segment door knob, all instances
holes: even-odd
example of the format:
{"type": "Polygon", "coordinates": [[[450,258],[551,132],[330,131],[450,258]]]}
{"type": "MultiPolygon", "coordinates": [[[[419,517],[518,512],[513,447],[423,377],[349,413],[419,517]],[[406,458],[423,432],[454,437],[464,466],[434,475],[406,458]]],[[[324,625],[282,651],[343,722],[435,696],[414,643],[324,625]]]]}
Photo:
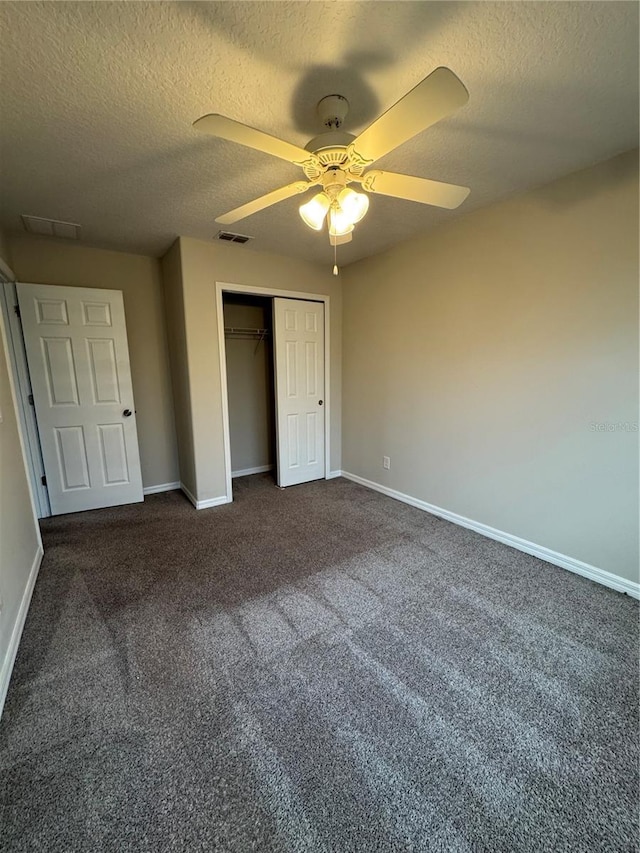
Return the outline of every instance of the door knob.
{"type": "Polygon", "coordinates": [[[319,400],[319,405],[322,406],[323,404],[323,400],[319,400]]]}
{"type": "Polygon", "coordinates": [[[125,409],[123,412],[123,416],[126,417],[130,417],[132,413],[130,409],[125,409]]]}

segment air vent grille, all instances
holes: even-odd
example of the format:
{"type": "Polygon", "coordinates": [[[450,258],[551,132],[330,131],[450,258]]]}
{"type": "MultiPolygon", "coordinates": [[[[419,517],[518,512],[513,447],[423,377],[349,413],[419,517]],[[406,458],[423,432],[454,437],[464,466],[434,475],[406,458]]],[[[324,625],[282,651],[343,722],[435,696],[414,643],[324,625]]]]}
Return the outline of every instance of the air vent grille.
{"type": "Polygon", "coordinates": [[[253,239],[253,238],[249,236],[221,230],[215,235],[215,239],[223,241],[244,244],[253,239]]]}
{"type": "Polygon", "coordinates": [[[79,239],[81,226],[78,224],[39,217],[27,215],[21,215],[22,222],[26,231],[33,234],[49,236],[70,239],[79,239]]]}

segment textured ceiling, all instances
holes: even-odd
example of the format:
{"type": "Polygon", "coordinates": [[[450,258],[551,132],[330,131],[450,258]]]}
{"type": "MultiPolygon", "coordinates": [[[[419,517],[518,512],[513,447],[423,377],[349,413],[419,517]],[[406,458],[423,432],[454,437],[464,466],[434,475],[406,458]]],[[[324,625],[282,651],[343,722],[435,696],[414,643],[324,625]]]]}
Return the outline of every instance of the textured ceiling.
{"type": "MultiPolygon", "coordinates": [[[[376,167],[470,186],[472,194],[456,213],[373,195],[368,216],[358,226],[352,243],[339,249],[343,264],[370,255],[454,217],[611,156],[638,144],[638,4],[634,2],[311,2],[122,2],[1,2],[0,7],[1,42],[0,121],[0,223],[9,230],[20,229],[20,213],[80,222],[85,243],[161,255],[178,234],[208,239],[218,230],[215,216],[302,176],[296,166],[192,130],[191,123],[202,114],[216,111],[301,145],[319,132],[314,107],[322,96],[336,92],[348,97],[352,107],[344,128],[356,134],[440,64],[450,67],[467,86],[471,99],[464,108],[377,162],[376,167]]],[[[309,231],[298,215],[296,197],[238,223],[233,229],[256,237],[251,247],[330,262],[328,236],[309,231]]]]}

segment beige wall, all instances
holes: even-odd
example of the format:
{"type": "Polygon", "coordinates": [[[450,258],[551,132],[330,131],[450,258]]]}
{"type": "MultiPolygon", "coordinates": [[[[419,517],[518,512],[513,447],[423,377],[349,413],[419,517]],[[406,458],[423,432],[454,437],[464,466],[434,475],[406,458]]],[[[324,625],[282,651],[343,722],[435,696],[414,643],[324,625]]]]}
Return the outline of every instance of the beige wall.
{"type": "Polygon", "coordinates": [[[19,280],[24,282],[114,289],[123,291],[137,417],[143,484],[149,487],[178,481],[178,464],[162,292],[162,283],[159,260],[144,256],[90,248],[85,246],[26,235],[11,235],[10,242],[14,272],[19,280]]]}
{"type": "MultiPolygon", "coordinates": [[[[25,465],[18,430],[17,417],[11,390],[7,363],[6,336],[3,319],[0,311],[0,565],[0,599],[2,603],[0,619],[0,713],[3,704],[17,643],[19,629],[26,610],[21,613],[21,607],[26,607],[31,590],[30,577],[33,568],[37,571],[40,543],[38,527],[31,501],[25,465]]],[[[5,262],[6,256],[0,255],[5,262]]]]}
{"type": "MultiPolygon", "coordinates": [[[[229,336],[225,341],[230,437],[232,468],[234,472],[273,465],[275,452],[273,365],[272,338],[268,337],[262,340],[258,338],[229,336]]],[[[225,327],[263,329],[271,327],[271,306],[242,304],[225,301],[224,308],[225,327]]]]}
{"type": "Polygon", "coordinates": [[[177,239],[161,261],[167,335],[172,383],[179,473],[179,479],[195,496],[195,464],[188,366],[188,355],[186,337],[184,302],[180,243],[177,239]]]}
{"type": "Polygon", "coordinates": [[[12,261],[9,243],[9,239],[5,232],[0,229],[0,257],[5,264],[10,268],[12,261]]]}
{"type": "MultiPolygon", "coordinates": [[[[192,420],[191,426],[195,461],[195,483],[187,485],[198,500],[211,500],[225,495],[226,489],[222,424],[222,408],[215,286],[216,281],[285,290],[330,295],[331,365],[331,397],[330,460],[332,469],[340,469],[341,429],[341,355],[342,315],[340,278],[331,276],[331,264],[322,267],[300,260],[251,250],[245,247],[205,242],[189,238],[180,238],[181,283],[185,316],[186,345],[192,420]]],[[[165,287],[177,286],[178,276],[165,279],[165,287]]]]}
{"type": "Polygon", "coordinates": [[[567,177],[544,188],[469,215],[382,254],[349,266],[344,272],[344,469],[419,499],[632,580],[638,581],[638,433],[592,425],[638,422],[638,155],[635,151],[567,177]],[[391,471],[382,468],[382,455],[391,456],[391,471]]]}

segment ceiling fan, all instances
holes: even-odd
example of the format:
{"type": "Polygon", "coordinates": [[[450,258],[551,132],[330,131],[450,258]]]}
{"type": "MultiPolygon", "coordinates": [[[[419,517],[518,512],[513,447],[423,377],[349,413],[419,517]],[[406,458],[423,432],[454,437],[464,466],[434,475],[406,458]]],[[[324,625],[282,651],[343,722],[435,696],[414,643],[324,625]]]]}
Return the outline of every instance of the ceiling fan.
{"type": "Polygon", "coordinates": [[[324,220],[328,219],[330,243],[334,246],[351,240],[355,224],[366,214],[369,204],[367,193],[376,193],[449,209],[457,208],[471,192],[468,188],[402,174],[371,169],[374,162],[414,136],[452,113],[468,101],[468,92],[456,75],[446,67],[439,67],[364,130],[357,138],[340,129],[348,110],[348,101],[342,95],[329,95],[318,102],[318,115],[328,130],[313,139],[303,148],[218,114],[205,115],[194,122],[194,127],[204,132],[278,157],[302,168],[306,178],[284,186],[216,218],[216,222],[229,225],[288,198],[319,186],[322,190],[298,209],[302,218],[313,230],[322,231],[324,220]],[[348,184],[357,184],[364,192],[355,192],[348,184]]]}

